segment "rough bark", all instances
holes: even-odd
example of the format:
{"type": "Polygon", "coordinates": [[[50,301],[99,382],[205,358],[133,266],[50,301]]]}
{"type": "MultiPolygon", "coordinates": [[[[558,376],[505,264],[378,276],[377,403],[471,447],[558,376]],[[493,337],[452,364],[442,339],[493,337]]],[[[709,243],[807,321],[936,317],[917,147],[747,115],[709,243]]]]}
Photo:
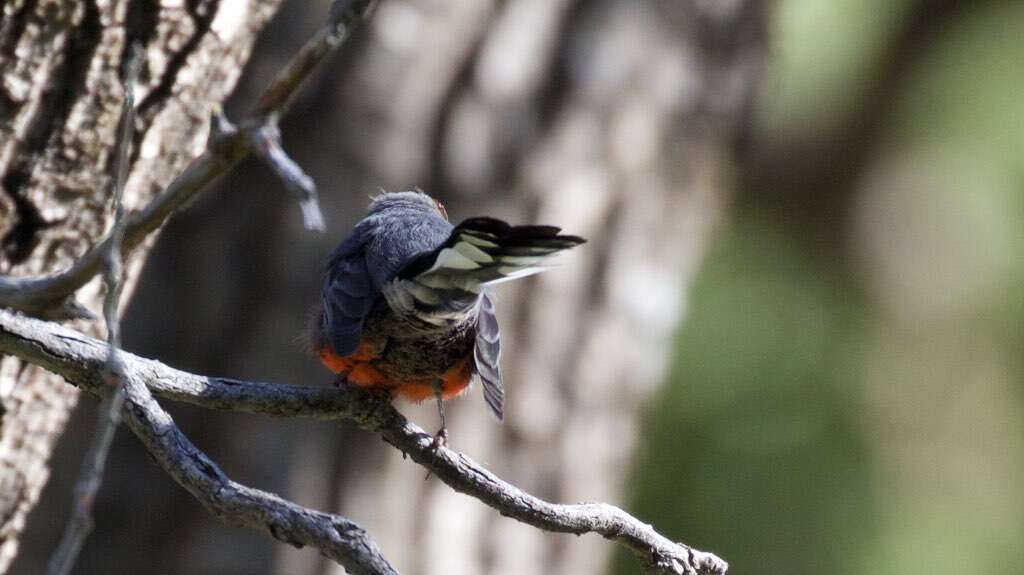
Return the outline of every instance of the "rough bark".
{"type": "MultiPolygon", "coordinates": [[[[370,37],[346,78],[343,127],[337,132],[351,156],[368,166],[378,185],[392,189],[419,186],[448,200],[456,217],[490,213],[513,221],[554,223],[591,240],[560,269],[499,292],[508,406],[505,426],[493,425],[476,396],[453,404],[449,424],[454,446],[485,462],[500,476],[543,498],[566,502],[600,500],[623,503],[632,454],[642,425],[641,410],[663,380],[673,334],[684,313],[686,289],[729,202],[734,154],[745,134],[751,96],[763,56],[765,8],[762,2],[634,2],[587,0],[438,3],[394,0],[381,6],[370,37]]],[[[376,535],[388,557],[405,573],[600,573],[607,567],[609,547],[594,537],[578,541],[537,531],[506,519],[432,481],[393,453],[383,449],[361,464],[348,450],[338,455],[347,481],[337,507],[358,518],[376,535]]],[[[401,407],[421,421],[431,421],[429,411],[401,407]]],[[[306,565],[308,572],[337,572],[331,565],[306,565]]],[[[291,572],[303,563],[286,557],[283,564],[291,572]]]]}
{"type": "MultiPolygon", "coordinates": [[[[142,73],[136,91],[138,102],[130,170],[124,198],[128,210],[143,205],[202,150],[211,113],[231,91],[250,52],[253,40],[279,3],[275,0],[255,0],[244,5],[208,0],[192,0],[177,6],[144,0],[125,2],[17,0],[4,3],[0,31],[0,237],[2,241],[0,273],[22,276],[51,273],[66,267],[104,234],[111,220],[109,198],[118,119],[123,96],[120,75],[129,44],[137,43],[144,47],[142,73]]],[[[53,376],[10,356],[0,362],[0,573],[6,572],[17,552],[20,534],[48,476],[48,458],[77,399],[77,391],[53,376]]],[[[93,281],[79,292],[78,301],[99,316],[100,282],[93,281]]],[[[135,252],[129,265],[128,282],[131,286],[147,249],[135,252]]],[[[95,333],[99,325],[83,321],[77,327],[95,333]]]]}

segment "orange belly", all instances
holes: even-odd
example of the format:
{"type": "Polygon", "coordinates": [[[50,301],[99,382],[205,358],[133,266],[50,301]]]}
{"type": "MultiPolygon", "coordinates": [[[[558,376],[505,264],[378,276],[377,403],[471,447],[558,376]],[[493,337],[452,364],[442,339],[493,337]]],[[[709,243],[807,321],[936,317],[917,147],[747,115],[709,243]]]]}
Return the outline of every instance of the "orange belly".
{"type": "Polygon", "coordinates": [[[446,400],[459,395],[469,384],[472,374],[471,354],[461,359],[446,371],[436,376],[398,379],[389,375],[388,367],[369,344],[363,343],[353,354],[344,357],[334,354],[327,344],[319,350],[320,361],[333,372],[344,375],[348,382],[362,387],[373,388],[385,388],[406,399],[417,402],[434,398],[434,382],[440,378],[442,385],[442,398],[446,400]]]}

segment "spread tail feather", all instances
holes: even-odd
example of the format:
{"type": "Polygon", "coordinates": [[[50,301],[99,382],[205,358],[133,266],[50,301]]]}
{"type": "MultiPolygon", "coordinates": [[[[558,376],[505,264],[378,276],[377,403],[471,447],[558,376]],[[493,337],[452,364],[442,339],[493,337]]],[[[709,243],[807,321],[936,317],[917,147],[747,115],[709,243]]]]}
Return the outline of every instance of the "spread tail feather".
{"type": "Polygon", "coordinates": [[[394,285],[384,291],[393,308],[407,310],[432,323],[443,323],[464,315],[471,309],[484,286],[532,275],[550,268],[548,262],[553,255],[584,243],[584,239],[576,236],[560,234],[560,228],[540,225],[513,226],[493,218],[480,217],[466,220],[455,227],[447,241],[438,248],[420,256],[403,269],[394,285]]]}

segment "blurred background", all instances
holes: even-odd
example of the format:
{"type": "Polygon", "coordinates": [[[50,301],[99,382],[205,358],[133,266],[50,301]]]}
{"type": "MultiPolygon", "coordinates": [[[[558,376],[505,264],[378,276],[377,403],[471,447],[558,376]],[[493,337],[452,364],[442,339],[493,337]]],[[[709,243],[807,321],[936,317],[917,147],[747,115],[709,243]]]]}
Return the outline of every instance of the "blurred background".
{"type": "MultiPolygon", "coordinates": [[[[726,557],[733,573],[879,574],[1024,573],[1024,417],[1024,308],[1020,291],[1024,280],[1024,3],[998,0],[780,0],[776,2],[547,1],[451,2],[384,0],[375,18],[310,86],[282,125],[286,146],[320,186],[330,231],[312,235],[270,173],[255,161],[245,163],[163,230],[127,313],[126,348],[189,371],[268,381],[325,385],[331,378],[303,349],[301,336],[327,254],[364,212],[369,193],[418,186],[444,199],[454,220],[478,214],[557,224],[592,241],[557,271],[500,292],[511,421],[501,428],[489,421],[477,392],[453,404],[452,442],[516,484],[558,501],[607,500],[619,503],[667,535],[726,557]]],[[[404,573],[641,573],[640,563],[601,540],[535,533],[438,484],[368,435],[336,423],[269,419],[168,405],[185,432],[235,479],[315,507],[340,512],[367,526],[404,573]]],[[[341,573],[312,550],[293,550],[254,532],[221,526],[150,461],[133,437],[120,432],[97,509],[98,525],[79,562],[78,573],[341,573]]],[[[85,399],[55,455],[54,474],[30,523],[14,573],[40,573],[66,519],[72,484],[94,421],[95,402],[85,399]]],[[[327,3],[290,0],[263,36],[228,111],[236,117],[322,20],[327,3]]],[[[429,409],[400,406],[425,428],[436,425],[429,409]]]]}

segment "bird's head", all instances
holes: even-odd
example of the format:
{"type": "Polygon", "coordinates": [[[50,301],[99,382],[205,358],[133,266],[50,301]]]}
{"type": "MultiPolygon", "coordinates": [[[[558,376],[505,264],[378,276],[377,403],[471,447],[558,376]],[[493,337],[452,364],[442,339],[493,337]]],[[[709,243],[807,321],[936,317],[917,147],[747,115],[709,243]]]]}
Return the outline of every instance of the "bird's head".
{"type": "Polygon", "coordinates": [[[373,198],[368,209],[368,215],[372,216],[392,212],[418,212],[431,215],[439,215],[448,222],[448,214],[443,204],[439,201],[418,189],[408,191],[394,192],[385,192],[373,198]]]}

